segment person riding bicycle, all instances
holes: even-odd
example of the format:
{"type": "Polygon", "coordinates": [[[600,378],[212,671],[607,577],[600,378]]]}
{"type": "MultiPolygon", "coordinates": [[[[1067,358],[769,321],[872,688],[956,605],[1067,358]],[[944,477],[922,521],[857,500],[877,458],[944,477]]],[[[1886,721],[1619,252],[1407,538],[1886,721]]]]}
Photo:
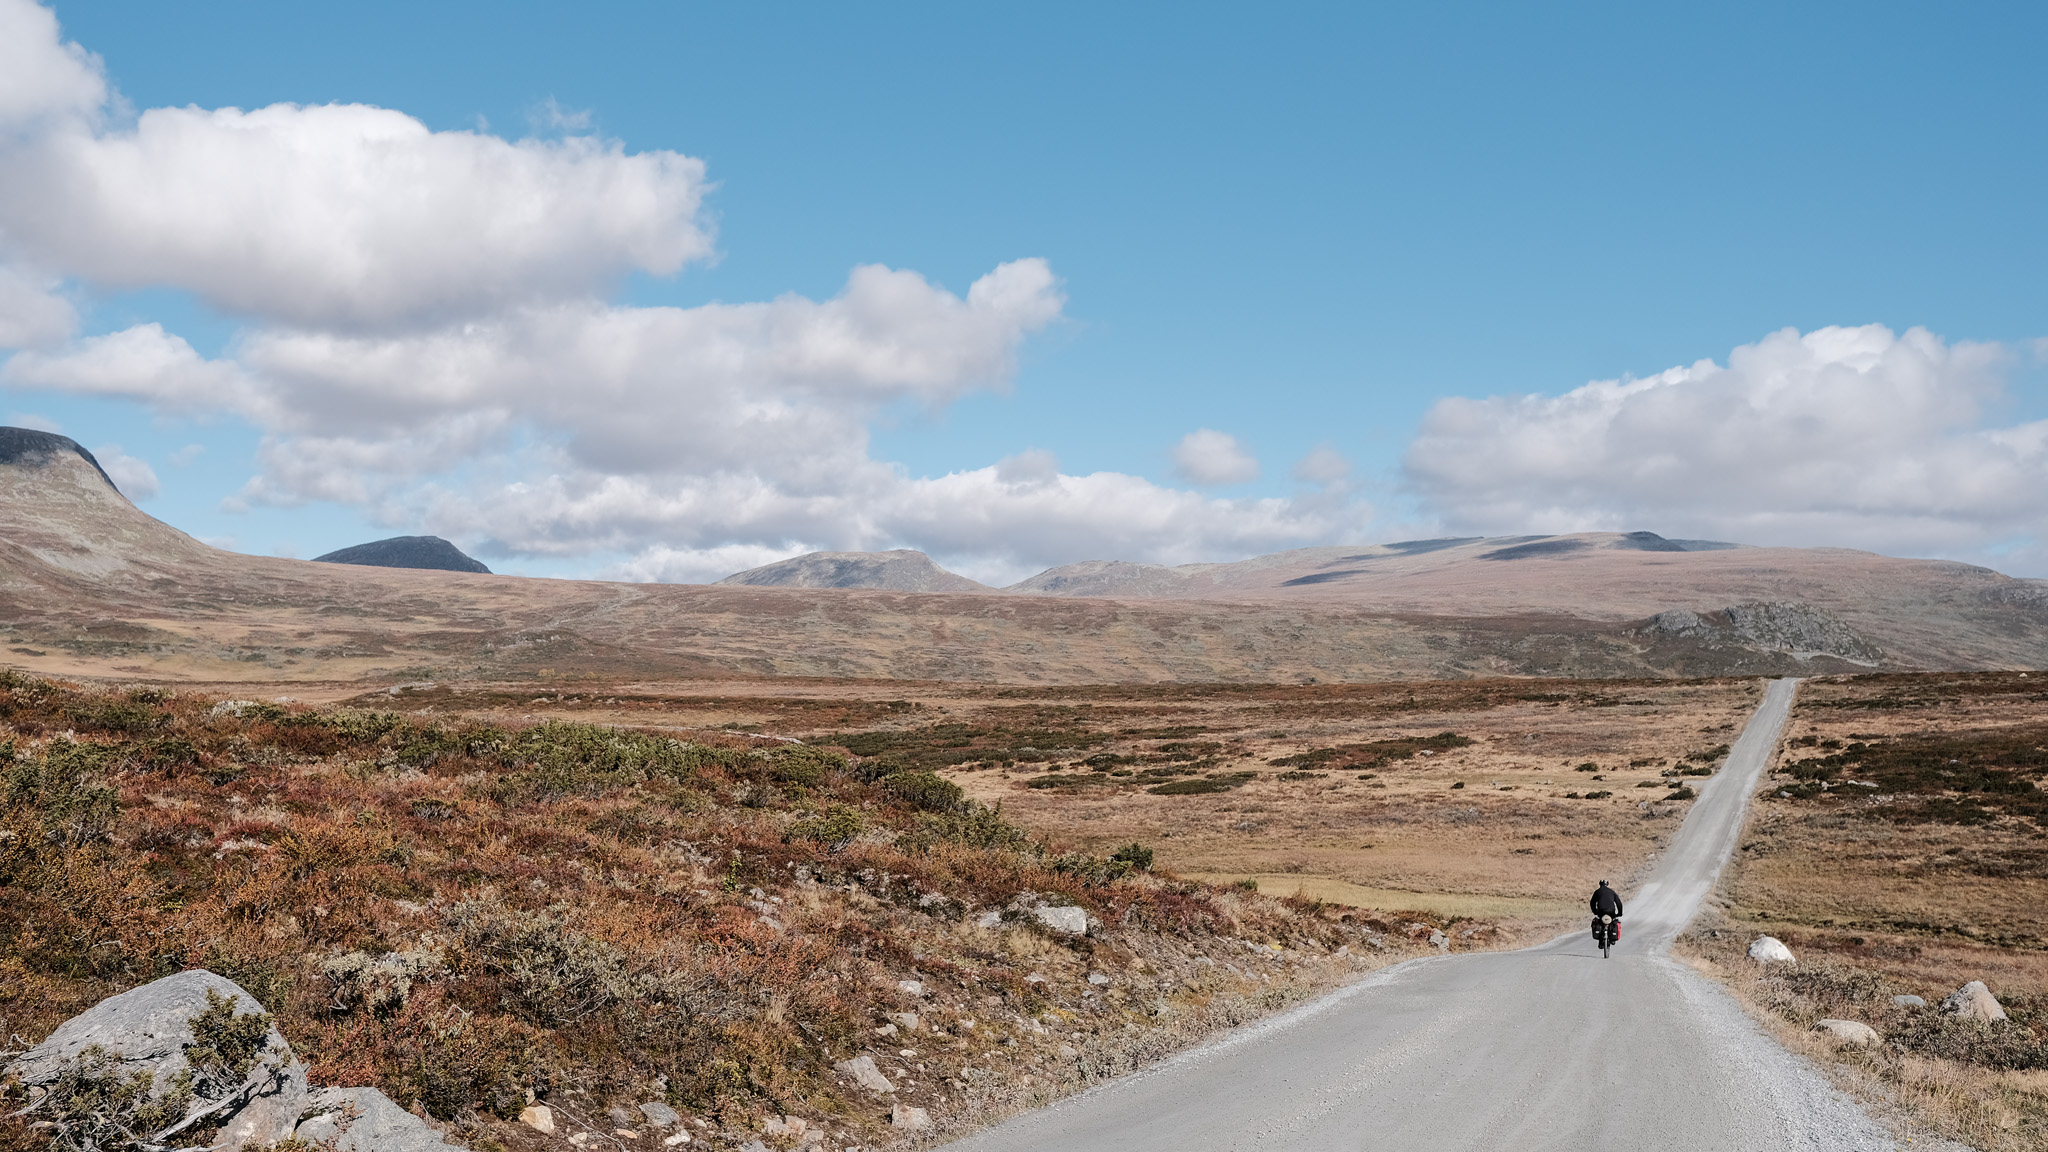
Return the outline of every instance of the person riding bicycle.
{"type": "Polygon", "coordinates": [[[1600,935],[1600,922],[1598,918],[1603,916],[1612,917],[1614,922],[1611,928],[1613,940],[1619,940],[1619,922],[1623,913],[1623,903],[1617,892],[1610,887],[1608,880],[1602,879],[1591,898],[1590,906],[1595,918],[1593,926],[1596,938],[1600,935]]]}

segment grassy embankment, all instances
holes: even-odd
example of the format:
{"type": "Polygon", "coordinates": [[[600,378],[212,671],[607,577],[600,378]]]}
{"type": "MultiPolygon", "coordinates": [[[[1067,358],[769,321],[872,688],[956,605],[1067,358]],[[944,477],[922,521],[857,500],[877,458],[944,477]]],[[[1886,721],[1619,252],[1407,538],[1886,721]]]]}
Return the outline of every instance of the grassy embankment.
{"type": "MultiPolygon", "coordinates": [[[[0,672],[0,1033],[16,1049],[106,996],[188,967],[206,966],[250,989],[309,1063],[316,1083],[375,1085],[482,1149],[556,1147],[570,1133],[598,1133],[598,1144],[656,1147],[653,1136],[615,1137],[606,1109],[660,1098],[686,1113],[699,1146],[732,1147],[756,1138],[772,1117],[799,1116],[833,1148],[889,1143],[891,1101],[927,1108],[940,1134],[1060,1095],[1409,954],[1439,923],[1221,889],[1142,870],[1143,853],[1089,856],[1032,837],[935,774],[895,761],[736,735],[691,738],[558,721],[528,726],[357,709],[227,702],[151,689],[92,688],[0,672]],[[899,1087],[887,1100],[861,1092],[832,1064],[866,1053],[899,1087]],[[1028,911],[1039,903],[1082,907],[1100,927],[1078,937],[1046,930],[1028,911]],[[554,1108],[563,1131],[550,1139],[508,1119],[536,1097],[554,1108]]],[[[19,1126],[0,1131],[0,1144],[35,1144],[19,1126]]]]}

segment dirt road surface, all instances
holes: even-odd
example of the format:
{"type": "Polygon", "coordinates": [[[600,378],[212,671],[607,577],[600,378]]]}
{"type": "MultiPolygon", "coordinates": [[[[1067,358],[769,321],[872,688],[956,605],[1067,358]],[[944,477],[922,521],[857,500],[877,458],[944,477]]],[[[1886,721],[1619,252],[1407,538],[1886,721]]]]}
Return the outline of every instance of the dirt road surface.
{"type": "MultiPolygon", "coordinates": [[[[1721,990],[1666,955],[1669,942],[1694,916],[1741,834],[1745,810],[1787,718],[1796,682],[1774,681],[1719,774],[1709,780],[1669,847],[1629,904],[1623,943],[1605,960],[1585,930],[1517,952],[1462,955],[1404,963],[1308,1005],[1050,1107],[1023,1115],[948,1146],[954,1152],[1172,1152],[1395,1149],[1728,1150],[1801,1149],[1866,1152],[1896,1147],[1892,1137],[1812,1067],[1771,1041],[1721,990]]],[[[1923,1136],[1913,1148],[1943,1146],[1923,1136]]]]}

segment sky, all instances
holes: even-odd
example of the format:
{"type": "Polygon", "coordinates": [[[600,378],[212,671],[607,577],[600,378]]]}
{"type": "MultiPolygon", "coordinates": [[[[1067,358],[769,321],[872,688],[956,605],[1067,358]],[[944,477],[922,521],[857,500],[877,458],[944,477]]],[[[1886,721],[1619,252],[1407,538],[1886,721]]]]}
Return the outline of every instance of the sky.
{"type": "Polygon", "coordinates": [[[504,573],[696,582],[812,549],[922,548],[953,569],[998,584],[1081,559],[1224,561],[1289,547],[1435,536],[1612,530],[1943,557],[2048,577],[2048,223],[2048,75],[2037,65],[2048,9],[2016,4],[1616,6],[1438,5],[360,4],[0,0],[0,422],[59,430],[93,449],[141,508],[222,548],[303,557],[393,534],[442,534],[504,573]]]}

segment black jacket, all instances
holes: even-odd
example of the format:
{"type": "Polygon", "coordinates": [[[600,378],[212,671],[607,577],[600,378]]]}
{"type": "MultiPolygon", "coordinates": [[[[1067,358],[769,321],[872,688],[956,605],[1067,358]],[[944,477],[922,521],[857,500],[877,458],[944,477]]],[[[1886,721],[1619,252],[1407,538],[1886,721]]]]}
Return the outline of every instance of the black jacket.
{"type": "Polygon", "coordinates": [[[1596,915],[1607,915],[1619,918],[1623,913],[1623,903],[1617,892],[1608,887],[1602,887],[1595,890],[1590,902],[1592,912],[1596,915]]]}

